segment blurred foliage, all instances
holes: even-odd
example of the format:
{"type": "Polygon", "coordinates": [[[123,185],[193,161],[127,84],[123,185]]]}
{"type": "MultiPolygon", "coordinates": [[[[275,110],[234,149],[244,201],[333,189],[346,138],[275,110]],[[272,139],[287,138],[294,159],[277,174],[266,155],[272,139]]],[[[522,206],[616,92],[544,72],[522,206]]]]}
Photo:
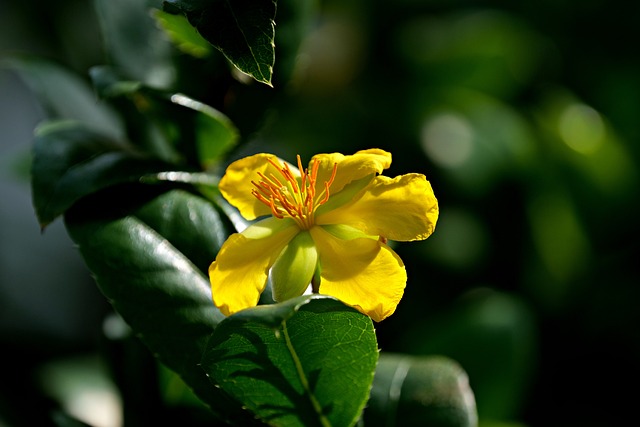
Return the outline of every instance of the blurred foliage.
{"type": "MultiPolygon", "coordinates": [[[[640,338],[636,332],[640,317],[634,305],[640,293],[635,265],[639,250],[638,148],[640,104],[640,58],[634,53],[639,5],[619,1],[555,2],[402,0],[398,1],[279,1],[276,16],[276,59],[270,88],[237,74],[216,49],[194,56],[174,47],[147,10],[161,2],[66,0],[55,4],[12,0],[0,4],[0,59],[20,57],[20,67],[32,67],[31,53],[58,64],[35,69],[46,74],[46,85],[33,78],[25,83],[52,101],[66,93],[69,103],[41,105],[61,118],[81,119],[117,139],[127,133],[169,162],[175,160],[172,144],[195,121],[211,123],[201,111],[157,96],[160,91],[176,92],[222,111],[235,126],[215,128],[241,138],[227,160],[258,151],[272,152],[284,158],[376,147],[393,152],[392,173],[421,172],[431,181],[442,208],[436,233],[425,242],[394,246],[406,264],[410,281],[397,313],[375,327],[380,350],[417,356],[445,356],[463,367],[476,400],[480,426],[575,425],[625,425],[635,418],[635,395],[624,391],[639,378],[640,338]],[[103,110],[91,92],[91,85],[110,89],[99,94],[125,114],[124,123],[103,110]],[[147,14],[145,24],[113,28],[114,14],[131,15],[147,14]],[[182,116],[183,129],[172,129],[158,111],[182,116]],[[93,67],[109,64],[108,73],[93,67]]],[[[198,404],[169,404],[152,357],[131,336],[92,338],[55,346],[37,337],[17,339],[3,323],[0,344],[17,371],[0,388],[0,420],[13,425],[46,425],[49,411],[62,414],[59,394],[39,385],[52,360],[107,347],[120,390],[143,390],[124,397],[139,410],[132,415],[125,402],[125,413],[146,420],[191,420],[193,426],[212,422],[198,404]],[[140,368],[145,387],[124,373],[140,368]]],[[[218,172],[224,165],[224,161],[207,163],[206,168],[218,172]]],[[[50,289],[50,299],[75,297],[50,289]]],[[[3,108],[11,108],[14,100],[2,98],[3,108]]],[[[192,166],[197,155],[190,153],[184,161],[192,166]]],[[[74,425],[60,415],[58,425],[74,425]]],[[[395,374],[400,369],[381,359],[395,374]]],[[[32,141],[21,141],[26,152],[32,141]]]]}

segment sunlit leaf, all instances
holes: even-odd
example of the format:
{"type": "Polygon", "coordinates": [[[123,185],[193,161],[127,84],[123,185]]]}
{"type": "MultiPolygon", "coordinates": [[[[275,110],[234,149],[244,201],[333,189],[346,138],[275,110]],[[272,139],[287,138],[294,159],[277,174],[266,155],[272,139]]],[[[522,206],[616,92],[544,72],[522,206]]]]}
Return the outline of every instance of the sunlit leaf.
{"type": "Polygon", "coordinates": [[[408,427],[415,426],[444,427],[476,427],[477,418],[474,395],[469,386],[467,375],[457,363],[450,359],[438,356],[424,357],[414,357],[406,355],[381,353],[371,393],[371,399],[364,414],[365,426],[383,426],[388,427],[397,426],[408,427]]]}
{"type": "Polygon", "coordinates": [[[210,54],[212,47],[196,30],[189,22],[184,15],[175,15],[156,9],[152,12],[158,24],[168,35],[174,44],[182,51],[196,57],[204,57],[210,54]]]}
{"type": "Polygon", "coordinates": [[[36,132],[33,150],[32,177],[32,195],[35,208],[40,224],[44,227],[69,208],[82,197],[115,184],[137,181],[145,173],[166,170],[167,165],[160,161],[137,152],[128,146],[117,142],[76,122],[49,122],[39,127],[36,132]]]}
{"type": "Polygon", "coordinates": [[[274,43],[275,29],[276,0],[166,0],[172,9],[176,8],[186,15],[190,23],[198,30],[201,35],[228,58],[235,67],[260,82],[271,85],[271,81],[275,57],[275,47],[274,43]]]}
{"type": "Polygon", "coordinates": [[[368,398],[378,354],[372,320],[332,298],[317,296],[304,296],[279,304],[262,306],[241,311],[220,323],[209,344],[202,363],[204,369],[213,381],[270,425],[281,426],[306,426],[317,425],[350,426],[355,424],[368,398]]]}
{"type": "Polygon", "coordinates": [[[66,226],[103,294],[159,360],[176,372],[215,413],[228,422],[234,421],[243,425],[251,425],[252,420],[219,389],[210,383],[199,363],[210,335],[224,316],[213,306],[207,276],[191,261],[198,258],[213,260],[220,242],[212,205],[200,197],[181,191],[171,191],[156,198],[144,191],[137,193],[129,191],[125,196],[114,190],[85,199],[65,215],[66,226]]]}
{"type": "Polygon", "coordinates": [[[168,182],[185,183],[197,186],[202,186],[217,187],[220,177],[206,173],[198,172],[174,171],[165,171],[159,173],[149,174],[141,177],[141,182],[150,183],[168,182]]]}

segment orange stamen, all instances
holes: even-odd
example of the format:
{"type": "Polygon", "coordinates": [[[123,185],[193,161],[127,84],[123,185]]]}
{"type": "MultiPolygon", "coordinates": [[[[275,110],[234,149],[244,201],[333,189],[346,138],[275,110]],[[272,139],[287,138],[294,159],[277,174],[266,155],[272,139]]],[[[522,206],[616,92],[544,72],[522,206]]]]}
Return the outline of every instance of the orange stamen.
{"type": "Polygon", "coordinates": [[[267,173],[258,172],[259,181],[251,181],[254,187],[251,194],[262,203],[270,207],[274,217],[282,219],[287,216],[295,220],[301,229],[310,229],[314,224],[314,215],[317,208],[328,201],[330,194],[330,187],[335,179],[338,164],[334,164],[333,170],[329,180],[325,181],[320,195],[316,198],[316,185],[320,162],[313,159],[309,168],[303,169],[300,155],[297,155],[297,164],[301,179],[298,181],[287,163],[281,163],[269,157],[268,162],[276,169],[276,173],[267,173]]]}
{"type": "Polygon", "coordinates": [[[330,193],[329,188],[333,182],[335,178],[337,171],[337,164],[334,164],[332,174],[329,180],[325,182],[324,186],[325,186],[324,194],[324,198],[319,202],[319,206],[327,202],[329,198],[330,193]]]}

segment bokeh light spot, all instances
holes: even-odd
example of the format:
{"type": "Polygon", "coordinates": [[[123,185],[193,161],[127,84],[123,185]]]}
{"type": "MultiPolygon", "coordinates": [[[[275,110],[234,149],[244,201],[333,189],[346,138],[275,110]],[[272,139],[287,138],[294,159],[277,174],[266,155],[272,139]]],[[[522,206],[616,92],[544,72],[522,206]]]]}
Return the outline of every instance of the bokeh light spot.
{"type": "Polygon", "coordinates": [[[582,154],[590,154],[596,151],[605,140],[605,127],[602,119],[599,113],[589,106],[582,104],[570,104],[561,114],[558,125],[560,134],[563,140],[571,149],[582,154]]]}
{"type": "Polygon", "coordinates": [[[474,215],[468,211],[460,208],[442,208],[435,233],[424,243],[425,255],[445,265],[455,269],[470,268],[481,264],[488,251],[490,243],[490,238],[485,229],[485,225],[474,215]]]}
{"type": "Polygon", "coordinates": [[[447,168],[454,168],[459,167],[465,163],[469,158],[471,154],[473,146],[474,131],[471,125],[465,118],[458,114],[450,113],[444,113],[435,116],[426,121],[422,127],[421,136],[421,143],[424,151],[432,161],[440,166],[447,168]]]}

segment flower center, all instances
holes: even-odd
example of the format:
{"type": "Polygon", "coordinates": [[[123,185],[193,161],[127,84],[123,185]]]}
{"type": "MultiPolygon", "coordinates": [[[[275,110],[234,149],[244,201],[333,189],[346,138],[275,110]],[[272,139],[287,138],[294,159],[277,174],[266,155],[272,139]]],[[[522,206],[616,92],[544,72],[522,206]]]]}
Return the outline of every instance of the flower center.
{"type": "Polygon", "coordinates": [[[332,176],[324,183],[324,187],[320,193],[316,195],[316,184],[318,171],[320,164],[317,160],[313,160],[310,165],[310,169],[303,169],[299,154],[296,159],[301,176],[299,181],[294,175],[286,162],[282,164],[271,159],[267,160],[275,167],[279,174],[278,176],[272,173],[268,176],[258,171],[260,179],[258,182],[252,181],[254,188],[251,193],[263,203],[270,207],[274,216],[281,219],[286,216],[294,219],[302,230],[310,229],[314,224],[314,213],[317,208],[328,201],[330,193],[329,189],[335,178],[337,169],[337,162],[333,167],[332,176]]]}

